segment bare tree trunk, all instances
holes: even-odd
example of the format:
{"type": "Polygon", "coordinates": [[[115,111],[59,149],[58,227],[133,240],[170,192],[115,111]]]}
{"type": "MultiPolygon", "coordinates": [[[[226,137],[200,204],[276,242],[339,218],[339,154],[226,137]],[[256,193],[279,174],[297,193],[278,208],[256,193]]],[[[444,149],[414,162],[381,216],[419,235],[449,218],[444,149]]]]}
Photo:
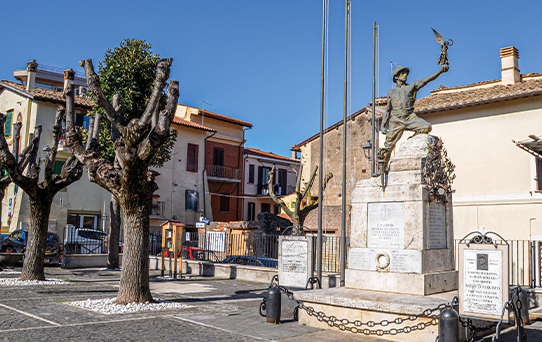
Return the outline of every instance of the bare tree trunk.
{"type": "Polygon", "coordinates": [[[119,291],[116,302],[118,304],[126,304],[134,302],[140,303],[145,301],[153,302],[153,300],[149,285],[149,224],[150,196],[143,196],[134,192],[125,192],[125,198],[121,199],[120,204],[123,217],[125,234],[124,247],[123,262],[119,287],[119,291]]]}
{"type": "Polygon", "coordinates": [[[108,256],[108,269],[119,269],[119,246],[120,224],[120,216],[121,212],[119,203],[113,194],[111,195],[110,210],[110,229],[108,239],[109,243],[108,256]]]}
{"type": "Polygon", "coordinates": [[[36,200],[30,199],[30,218],[27,242],[27,247],[25,253],[25,257],[22,272],[19,280],[45,280],[44,271],[44,262],[47,237],[48,222],[52,200],[43,196],[36,200]]]}

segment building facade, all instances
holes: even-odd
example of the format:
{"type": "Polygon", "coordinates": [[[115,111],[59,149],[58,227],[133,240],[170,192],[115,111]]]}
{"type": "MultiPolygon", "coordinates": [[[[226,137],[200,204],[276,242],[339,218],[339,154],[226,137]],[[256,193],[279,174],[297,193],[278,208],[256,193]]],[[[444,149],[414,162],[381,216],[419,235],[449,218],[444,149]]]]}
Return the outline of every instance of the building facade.
{"type": "Polygon", "coordinates": [[[273,186],[274,193],[279,197],[287,196],[295,191],[298,170],[299,172],[300,161],[295,159],[289,158],[252,148],[244,148],[243,187],[243,210],[242,221],[255,221],[259,212],[269,212],[277,215],[281,213],[279,206],[269,197],[269,186],[273,186]],[[268,184],[269,178],[274,166],[274,177],[274,184],[268,184]]]}
{"type": "MultiPolygon", "coordinates": [[[[248,122],[188,106],[178,105],[176,113],[176,117],[205,126],[214,130],[210,135],[206,137],[203,145],[205,166],[203,173],[208,186],[203,192],[209,195],[210,208],[204,203],[201,215],[212,221],[240,221],[242,216],[242,195],[243,175],[242,168],[245,137],[245,130],[252,128],[252,124],[248,122]]],[[[208,197],[204,196],[204,201],[208,197]]]]}

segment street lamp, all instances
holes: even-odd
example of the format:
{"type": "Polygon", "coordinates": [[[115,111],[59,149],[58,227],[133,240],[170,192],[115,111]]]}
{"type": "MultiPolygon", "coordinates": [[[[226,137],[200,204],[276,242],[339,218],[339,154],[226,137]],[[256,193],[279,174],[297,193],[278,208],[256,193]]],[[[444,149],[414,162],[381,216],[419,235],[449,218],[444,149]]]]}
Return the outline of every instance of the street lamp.
{"type": "Polygon", "coordinates": [[[362,146],[365,157],[369,160],[371,160],[372,145],[370,140],[367,140],[367,143],[366,143],[362,146]]]}

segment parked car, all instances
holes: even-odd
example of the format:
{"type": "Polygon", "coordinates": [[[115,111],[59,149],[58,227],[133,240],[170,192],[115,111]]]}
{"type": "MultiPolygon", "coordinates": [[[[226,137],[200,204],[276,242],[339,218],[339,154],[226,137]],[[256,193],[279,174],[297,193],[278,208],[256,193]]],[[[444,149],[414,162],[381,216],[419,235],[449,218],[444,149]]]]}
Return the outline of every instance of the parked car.
{"type": "Polygon", "coordinates": [[[94,254],[105,253],[104,241],[108,234],[100,230],[84,228],[76,228],[73,226],[69,226],[66,230],[64,241],[64,249],[67,254],[94,254]]]}
{"type": "Polygon", "coordinates": [[[221,263],[228,263],[233,264],[248,265],[268,267],[278,267],[278,260],[276,259],[261,257],[250,256],[236,255],[231,256],[227,256],[221,263]]]}
{"type": "MultiPolygon", "coordinates": [[[[18,229],[13,232],[3,241],[1,251],[8,253],[25,253],[27,245],[28,235],[28,231],[25,229],[18,229]]],[[[61,259],[61,255],[59,245],[59,238],[57,234],[53,232],[48,232],[47,235],[46,249],[45,262],[47,264],[56,264],[60,263],[61,259]]]]}

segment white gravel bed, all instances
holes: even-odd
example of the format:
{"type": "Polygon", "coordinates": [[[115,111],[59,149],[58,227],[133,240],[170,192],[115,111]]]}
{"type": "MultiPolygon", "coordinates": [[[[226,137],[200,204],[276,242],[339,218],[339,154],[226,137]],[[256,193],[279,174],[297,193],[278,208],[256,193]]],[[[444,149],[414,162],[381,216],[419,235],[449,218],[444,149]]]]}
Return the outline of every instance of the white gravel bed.
{"type": "Polygon", "coordinates": [[[23,281],[19,281],[18,279],[14,278],[0,278],[0,286],[21,286],[44,285],[62,285],[69,284],[69,282],[57,279],[47,279],[44,281],[31,280],[23,281]]]}
{"type": "Polygon", "coordinates": [[[131,313],[141,311],[157,311],[169,309],[179,309],[190,308],[191,306],[170,301],[155,299],[156,303],[132,303],[125,305],[114,304],[115,298],[108,298],[106,299],[102,299],[94,300],[88,299],[84,301],[75,301],[66,303],[66,304],[87,309],[104,314],[118,314],[131,313]]]}
{"type": "Polygon", "coordinates": [[[21,274],[21,271],[12,270],[6,269],[4,269],[4,270],[0,272],[0,275],[9,274],[21,274]]]}
{"type": "Polygon", "coordinates": [[[154,279],[162,281],[169,281],[178,280],[182,280],[182,278],[180,277],[175,278],[171,276],[167,276],[161,277],[163,276],[157,276],[159,277],[155,277],[154,279]]]}

